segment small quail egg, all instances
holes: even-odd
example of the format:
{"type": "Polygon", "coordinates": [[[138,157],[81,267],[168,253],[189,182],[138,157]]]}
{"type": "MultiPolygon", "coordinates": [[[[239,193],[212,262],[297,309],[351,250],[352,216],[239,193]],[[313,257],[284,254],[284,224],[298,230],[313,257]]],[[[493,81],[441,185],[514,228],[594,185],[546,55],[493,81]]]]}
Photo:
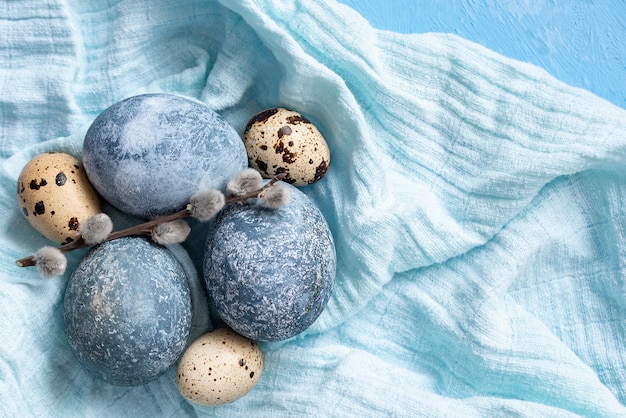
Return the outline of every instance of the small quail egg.
{"type": "Polygon", "coordinates": [[[330,153],[328,145],[319,130],[307,119],[299,113],[282,108],[272,108],[263,111],[252,117],[247,124],[243,137],[244,144],[246,149],[250,166],[260,172],[264,178],[270,178],[281,173],[288,173],[283,180],[296,186],[301,186],[313,183],[321,179],[327,172],[330,162],[330,153]]]}
{"type": "Polygon", "coordinates": [[[244,337],[227,328],[221,328],[205,334],[194,341],[187,349],[181,358],[177,371],[176,385],[181,395],[190,402],[204,406],[225,404],[235,401],[249,392],[257,383],[261,375],[263,364],[262,354],[258,346],[254,341],[244,337]]]}
{"type": "Polygon", "coordinates": [[[23,215],[32,226],[49,239],[58,243],[67,243],[79,238],[78,230],[81,222],[101,212],[99,196],[89,181],[81,164],[74,156],[57,152],[48,152],[36,156],[28,162],[21,172],[17,184],[17,199],[23,215]]]}

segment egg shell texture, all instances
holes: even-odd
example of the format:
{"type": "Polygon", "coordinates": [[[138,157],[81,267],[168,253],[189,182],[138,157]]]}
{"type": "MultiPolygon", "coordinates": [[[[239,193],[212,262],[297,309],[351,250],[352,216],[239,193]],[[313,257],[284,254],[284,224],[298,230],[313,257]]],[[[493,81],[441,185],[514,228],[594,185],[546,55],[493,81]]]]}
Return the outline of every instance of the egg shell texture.
{"type": "Polygon", "coordinates": [[[168,249],[157,245],[143,238],[135,237],[117,239],[93,247],[85,256],[71,276],[67,285],[64,302],[64,317],[65,331],[69,345],[81,364],[94,376],[112,384],[125,386],[143,384],[159,376],[177,361],[185,349],[191,326],[191,302],[189,286],[184,269],[168,249]]]}
{"type": "Polygon", "coordinates": [[[190,196],[200,190],[223,188],[229,179],[247,166],[246,152],[239,135],[225,119],[197,100],[170,94],[157,93],[134,96],[117,103],[103,111],[94,121],[87,131],[83,145],[83,159],[87,175],[98,192],[110,203],[125,212],[141,218],[150,218],[175,212],[186,205],[190,196]]]}
{"type": "Polygon", "coordinates": [[[210,225],[205,249],[204,274],[210,301],[223,321],[240,334],[254,340],[265,341],[284,340],[300,333],[310,326],[325,308],[331,293],[335,276],[336,262],[335,247],[331,233],[321,212],[307,196],[296,188],[288,185],[292,193],[290,204],[279,209],[267,209],[255,204],[229,206],[219,213],[210,225]]]}
{"type": "Polygon", "coordinates": [[[182,357],[178,366],[176,383],[179,391],[184,398],[191,402],[204,406],[225,404],[235,401],[249,392],[257,383],[260,378],[263,366],[263,360],[262,353],[255,342],[236,333],[232,329],[222,328],[209,333],[204,334],[191,344],[182,357]]]}
{"type": "Polygon", "coordinates": [[[297,112],[281,108],[272,108],[260,112],[250,119],[245,129],[243,138],[248,158],[249,165],[259,171],[266,179],[281,173],[287,173],[284,181],[297,186],[307,185],[319,180],[325,175],[330,165],[330,152],[325,139],[314,124],[297,112]]]}
{"type": "Polygon", "coordinates": [[[56,152],[50,152],[36,156],[25,165],[20,174],[17,184],[17,199],[23,215],[32,226],[50,240],[59,243],[67,243],[79,238],[78,230],[81,223],[90,217],[100,213],[100,198],[88,179],[82,165],[79,160],[68,154],[56,152]]]}

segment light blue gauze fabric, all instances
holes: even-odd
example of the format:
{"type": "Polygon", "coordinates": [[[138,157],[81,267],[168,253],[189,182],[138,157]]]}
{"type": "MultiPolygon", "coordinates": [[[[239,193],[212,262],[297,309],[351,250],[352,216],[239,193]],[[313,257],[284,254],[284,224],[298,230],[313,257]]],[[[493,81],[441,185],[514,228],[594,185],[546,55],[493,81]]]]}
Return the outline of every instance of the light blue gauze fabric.
{"type": "MultiPolygon", "coordinates": [[[[0,9],[0,121],[2,170],[0,180],[0,415],[9,417],[302,416],[440,416],[605,417],[626,416],[626,281],[626,111],[582,90],[561,83],[539,68],[506,58],[456,36],[441,34],[402,35],[373,29],[354,11],[333,1],[238,0],[140,1],[25,0],[5,2],[0,9]],[[322,181],[302,189],[321,208],[335,237],[338,259],[336,285],[327,309],[308,331],[288,341],[261,344],[265,361],[262,377],[252,392],[232,404],[213,408],[190,405],[177,393],[174,369],[147,385],[128,388],[112,386],[92,378],[75,360],[64,337],[62,314],[64,285],[82,254],[70,254],[68,272],[61,277],[42,280],[33,268],[18,268],[14,261],[49,243],[23,220],[15,199],[16,180],[23,165],[38,152],[54,150],[79,155],[85,130],[101,110],[126,97],[147,92],[170,92],[196,97],[224,116],[241,133],[251,115],[265,108],[281,106],[300,111],[318,126],[330,144],[332,160],[328,174],[322,181]]],[[[197,266],[201,265],[202,237],[197,234],[184,245],[197,266]]]]}

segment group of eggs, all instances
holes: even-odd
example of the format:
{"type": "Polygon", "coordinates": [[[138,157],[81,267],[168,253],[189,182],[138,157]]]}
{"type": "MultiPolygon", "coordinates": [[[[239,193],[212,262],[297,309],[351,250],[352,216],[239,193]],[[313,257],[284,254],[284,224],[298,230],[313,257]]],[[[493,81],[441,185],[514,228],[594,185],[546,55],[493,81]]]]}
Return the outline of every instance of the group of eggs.
{"type": "MultiPolygon", "coordinates": [[[[192,341],[186,341],[191,325],[190,293],[171,257],[160,255],[165,249],[139,238],[125,238],[103,243],[88,252],[68,281],[65,298],[65,325],[69,343],[81,363],[92,373],[114,384],[141,384],[158,376],[178,360],[177,387],[186,400],[203,405],[216,405],[234,401],[252,389],[260,377],[263,363],[261,352],[255,340],[267,341],[285,339],[305,330],[319,315],[329,299],[336,264],[332,236],[320,212],[304,194],[295,189],[293,203],[277,215],[254,205],[235,205],[224,209],[210,226],[205,246],[204,278],[213,307],[228,327],[211,331],[192,341]],[[144,338],[149,320],[163,336],[171,332],[173,338],[164,342],[164,352],[174,352],[168,364],[155,365],[139,342],[108,358],[103,346],[144,338]],[[128,296],[129,288],[140,294],[142,285],[150,290],[140,302],[147,306],[157,299],[172,304],[173,312],[182,312],[175,321],[156,312],[146,320],[146,306],[137,307],[137,294],[128,296]],[[133,355],[132,362],[155,370],[135,376],[129,355],[133,355]],[[163,286],[164,271],[171,273],[170,283],[163,286]],[[125,263],[133,263],[133,269],[112,268],[125,263]],[[296,314],[291,314],[297,306],[307,307],[296,314]],[[272,309],[281,315],[266,315],[272,309]]],[[[196,100],[170,94],[152,94],[131,97],[113,105],[97,117],[86,134],[81,161],[68,154],[53,152],[36,155],[23,169],[17,181],[17,201],[26,220],[47,238],[63,245],[80,238],[79,227],[83,221],[101,212],[101,199],[135,218],[148,219],[175,212],[184,206],[192,194],[203,189],[223,189],[228,179],[248,166],[257,169],[265,179],[284,172],[284,181],[297,187],[321,180],[330,165],[329,149],[319,130],[301,114],[282,108],[267,109],[251,118],[241,138],[223,118],[196,100]]]]}

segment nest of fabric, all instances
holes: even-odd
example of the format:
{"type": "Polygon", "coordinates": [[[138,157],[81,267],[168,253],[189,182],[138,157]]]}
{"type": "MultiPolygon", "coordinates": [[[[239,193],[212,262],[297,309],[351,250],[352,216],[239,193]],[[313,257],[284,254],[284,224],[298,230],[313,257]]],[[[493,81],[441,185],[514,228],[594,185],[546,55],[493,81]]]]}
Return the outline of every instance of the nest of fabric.
{"type": "MultiPolygon", "coordinates": [[[[10,58],[2,62],[0,212],[0,306],[0,404],[8,416],[230,416],[324,415],[328,416],[437,415],[491,416],[503,413],[525,416],[618,416],[626,413],[624,346],[626,238],[626,111],[587,92],[561,83],[537,67],[514,61],[451,34],[402,35],[374,29],[354,11],[333,2],[223,1],[154,2],[150,4],[123,0],[104,7],[97,2],[34,2],[8,3],[0,12],[0,38],[10,58]],[[196,97],[220,114],[242,133],[249,118],[262,109],[280,106],[296,110],[314,121],[329,144],[333,164],[323,180],[302,189],[319,207],[329,223],[335,241],[338,262],[335,288],[327,308],[309,330],[288,341],[262,344],[265,373],[253,391],[235,403],[217,408],[195,407],[177,393],[173,369],[148,385],[131,388],[114,387],[93,378],[73,359],[63,332],[63,295],[68,276],[80,260],[80,253],[69,256],[67,274],[43,281],[34,270],[17,268],[14,261],[48,243],[22,219],[15,198],[15,181],[28,159],[43,151],[63,151],[79,157],[86,128],[102,110],[121,99],[146,92],[170,92],[196,97]]],[[[184,244],[195,266],[200,270],[204,237],[200,230],[184,244]]]]}

